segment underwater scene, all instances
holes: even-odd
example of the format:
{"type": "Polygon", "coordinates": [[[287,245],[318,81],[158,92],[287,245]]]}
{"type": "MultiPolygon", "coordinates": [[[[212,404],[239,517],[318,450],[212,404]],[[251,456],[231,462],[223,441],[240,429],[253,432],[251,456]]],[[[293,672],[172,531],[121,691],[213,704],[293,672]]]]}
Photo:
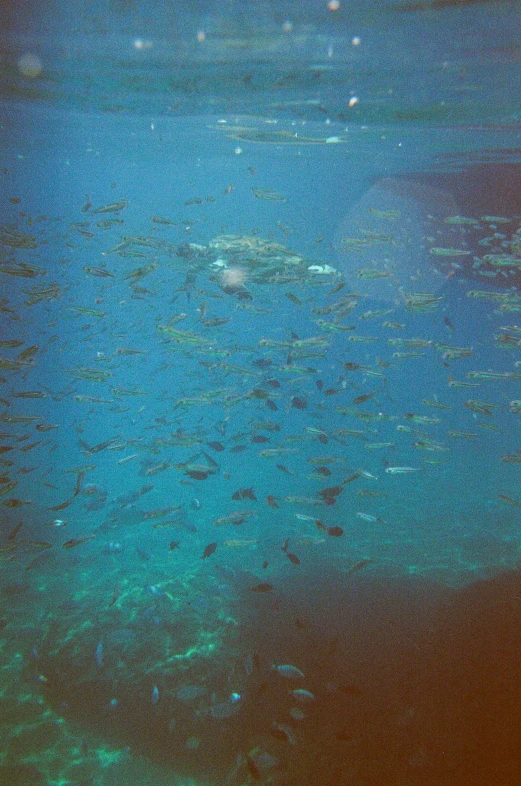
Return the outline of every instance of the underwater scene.
{"type": "Polygon", "coordinates": [[[0,16],[0,786],[517,786],[521,779],[521,6],[516,2],[330,0],[227,2],[116,0],[67,3],[3,3],[0,16]]]}

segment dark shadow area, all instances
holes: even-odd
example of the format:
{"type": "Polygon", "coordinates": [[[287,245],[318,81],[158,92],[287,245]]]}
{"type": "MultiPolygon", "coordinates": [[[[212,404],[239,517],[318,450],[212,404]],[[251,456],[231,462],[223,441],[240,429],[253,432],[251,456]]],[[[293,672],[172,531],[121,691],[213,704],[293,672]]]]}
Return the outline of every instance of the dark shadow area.
{"type": "Polygon", "coordinates": [[[91,671],[92,651],[53,651],[50,640],[36,667],[47,678],[46,697],[54,709],[120,743],[198,779],[235,784],[258,781],[290,786],[298,784],[445,786],[515,786],[521,777],[521,573],[512,571],[455,591],[414,579],[399,581],[365,575],[336,574],[324,566],[323,574],[302,575],[252,599],[250,583],[237,576],[235,602],[243,611],[238,637],[209,660],[185,665],[161,683],[161,663],[153,676],[141,669],[140,659],[128,659],[123,668],[91,671]],[[215,708],[225,694],[238,689],[242,695],[240,711],[227,717],[215,717],[215,708]],[[193,702],[181,702],[176,695],[180,687],[192,684],[204,685],[207,693],[193,702]],[[302,671],[305,677],[288,681],[273,666],[289,663],[302,671]],[[303,687],[315,697],[305,702],[296,701],[293,691],[303,687]],[[268,754],[272,758],[266,771],[254,763],[268,754]],[[155,705],[151,697],[152,684],[160,685],[160,699],[155,705]],[[186,738],[197,737],[198,751],[187,749],[186,738]],[[109,704],[113,696],[118,696],[117,708],[109,704]]]}

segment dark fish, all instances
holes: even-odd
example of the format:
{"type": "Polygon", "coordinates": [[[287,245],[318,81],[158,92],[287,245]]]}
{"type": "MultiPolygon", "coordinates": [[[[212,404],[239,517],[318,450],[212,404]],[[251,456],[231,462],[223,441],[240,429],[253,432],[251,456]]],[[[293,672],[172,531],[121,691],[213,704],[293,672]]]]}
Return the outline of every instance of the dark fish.
{"type": "Polygon", "coordinates": [[[266,380],[266,384],[267,384],[274,389],[277,389],[281,387],[281,385],[279,381],[275,378],[267,378],[266,380]]]}
{"type": "Polygon", "coordinates": [[[266,569],[267,568],[269,564],[267,560],[265,560],[262,565],[263,569],[266,569]]]}
{"type": "Polygon", "coordinates": [[[292,476],[295,476],[295,473],[288,469],[285,465],[281,464],[277,464],[276,466],[280,471],[292,476]]]}
{"type": "Polygon", "coordinates": [[[252,591],[258,593],[265,593],[270,591],[274,588],[272,584],[263,582],[251,588],[252,591]]]}
{"type": "Polygon", "coordinates": [[[300,560],[295,554],[287,552],[287,556],[290,561],[294,564],[296,565],[300,564],[300,560]]]}
{"type": "Polygon", "coordinates": [[[62,548],[67,549],[75,547],[93,538],[94,538],[94,534],[89,536],[85,536],[80,538],[71,539],[62,544],[62,548]]]}
{"type": "Polygon", "coordinates": [[[241,488],[232,494],[232,499],[235,500],[246,499],[244,498],[250,499],[257,502],[257,498],[254,492],[253,488],[241,488]]]}
{"type": "Polygon", "coordinates": [[[210,441],[212,442],[207,442],[207,445],[211,448],[217,452],[220,452],[226,449],[225,448],[220,442],[216,441],[210,441]]]}
{"type": "Polygon", "coordinates": [[[129,505],[137,501],[139,497],[148,492],[153,490],[154,486],[149,484],[142,487],[139,490],[128,492],[117,497],[114,502],[119,505],[129,505]]]}
{"type": "Polygon", "coordinates": [[[319,491],[319,496],[328,504],[332,504],[336,501],[336,497],[340,495],[344,490],[341,484],[337,486],[326,488],[319,491]]]}
{"type": "Polygon", "coordinates": [[[354,404],[360,404],[365,402],[369,400],[376,395],[377,391],[374,391],[369,393],[363,394],[354,398],[353,401],[354,404]]]}
{"type": "Polygon", "coordinates": [[[289,539],[286,539],[282,548],[283,553],[284,552],[287,552],[289,543],[289,539]]]}
{"type": "Polygon", "coordinates": [[[288,734],[284,729],[281,724],[278,724],[274,722],[271,728],[270,727],[270,732],[274,738],[280,741],[289,742],[290,738],[288,734]]]}
{"type": "Polygon", "coordinates": [[[256,765],[254,761],[249,754],[246,754],[246,762],[248,771],[251,776],[254,780],[260,780],[260,772],[256,765]]]}
{"type": "Polygon", "coordinates": [[[298,409],[305,409],[307,406],[307,401],[305,398],[301,397],[293,397],[291,401],[293,407],[297,408],[298,409]]]}
{"type": "Polygon", "coordinates": [[[248,447],[245,445],[237,445],[232,448],[231,447],[230,453],[239,453],[244,451],[248,447]]]}
{"type": "Polygon", "coordinates": [[[78,472],[78,473],[76,485],[73,497],[75,497],[80,493],[83,481],[85,476],[85,472],[82,471],[78,472]]]}
{"type": "Polygon", "coordinates": [[[448,317],[444,317],[444,323],[453,333],[454,331],[454,327],[451,321],[448,317]]]}
{"type": "Polygon", "coordinates": [[[252,443],[256,443],[258,444],[265,443],[269,442],[269,438],[263,435],[254,435],[251,440],[252,443]]]}
{"type": "Polygon", "coordinates": [[[58,504],[58,505],[47,508],[49,510],[53,511],[57,511],[62,510],[68,507],[71,503],[71,501],[65,501],[65,502],[58,504]]]}
{"type": "Polygon", "coordinates": [[[316,385],[319,391],[322,391],[323,387],[323,382],[320,378],[319,380],[316,380],[316,385]]]}
{"type": "Polygon", "coordinates": [[[16,536],[23,524],[23,522],[19,522],[10,533],[8,536],[8,540],[14,540],[16,536]]]}
{"type": "Polygon", "coordinates": [[[266,405],[273,411],[279,410],[275,402],[271,399],[266,399],[266,405]]]}
{"type": "Polygon", "coordinates": [[[343,486],[344,485],[353,481],[359,478],[360,477],[360,473],[359,472],[355,472],[342,481],[343,486]]]}
{"type": "Polygon", "coordinates": [[[117,600],[120,594],[120,589],[121,589],[119,584],[116,584],[114,590],[112,597],[109,603],[109,607],[113,606],[114,604],[117,600]]]}
{"type": "Polygon", "coordinates": [[[205,559],[212,555],[216,550],[218,545],[217,542],[213,542],[206,546],[206,547],[201,557],[201,559],[205,559]]]}
{"type": "Polygon", "coordinates": [[[349,576],[358,571],[362,569],[375,561],[371,559],[363,559],[354,564],[349,570],[346,575],[349,576]]]}
{"type": "Polygon", "coordinates": [[[327,527],[327,531],[330,536],[339,537],[344,534],[343,533],[343,529],[341,527],[337,526],[327,527]]]}
{"type": "Polygon", "coordinates": [[[170,544],[169,548],[171,552],[172,551],[178,549],[179,549],[180,541],[171,541],[170,544]]]}
{"type": "Polygon", "coordinates": [[[285,295],[290,301],[297,305],[301,306],[303,304],[302,303],[294,294],[290,292],[286,292],[285,295]]]}
{"type": "Polygon", "coordinates": [[[210,473],[198,470],[189,470],[185,473],[189,476],[194,479],[200,480],[207,479],[210,473]]]}
{"type": "Polygon", "coordinates": [[[272,365],[272,361],[269,359],[264,358],[261,358],[254,360],[252,364],[257,367],[260,368],[266,368],[272,365]]]}
{"type": "Polygon", "coordinates": [[[323,444],[327,444],[329,440],[326,434],[320,434],[317,439],[318,439],[319,442],[323,444]]]}
{"type": "Polygon", "coordinates": [[[271,507],[275,509],[276,509],[280,508],[276,502],[277,498],[276,497],[272,495],[268,495],[266,498],[267,504],[271,507]]]}
{"type": "Polygon", "coordinates": [[[327,466],[320,466],[316,468],[316,472],[321,475],[325,477],[331,475],[331,472],[327,466]]]}

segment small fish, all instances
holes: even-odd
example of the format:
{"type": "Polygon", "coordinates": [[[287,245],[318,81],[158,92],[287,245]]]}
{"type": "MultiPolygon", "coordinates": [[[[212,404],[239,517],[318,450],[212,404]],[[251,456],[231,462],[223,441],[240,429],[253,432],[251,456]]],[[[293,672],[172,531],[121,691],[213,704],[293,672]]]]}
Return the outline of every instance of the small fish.
{"type": "Polygon", "coordinates": [[[375,561],[371,559],[362,559],[354,564],[347,572],[346,576],[350,576],[356,572],[362,569],[375,561]]]}
{"type": "Polygon", "coordinates": [[[253,501],[257,501],[257,498],[252,487],[250,488],[241,488],[232,494],[232,499],[235,500],[246,499],[244,498],[250,499],[253,501]]]}
{"type": "Polygon", "coordinates": [[[152,690],[151,701],[152,705],[156,705],[159,701],[159,691],[156,685],[154,685],[152,690]]]}
{"type": "Polygon", "coordinates": [[[353,403],[357,405],[365,402],[369,400],[376,395],[376,391],[360,395],[353,399],[353,403]]]}
{"type": "Polygon", "coordinates": [[[283,664],[277,665],[273,664],[272,669],[277,671],[279,675],[287,679],[303,679],[305,675],[301,670],[294,666],[289,664],[283,664]]]}
{"type": "Polygon", "coordinates": [[[305,689],[295,689],[290,691],[290,695],[292,695],[296,700],[304,702],[309,702],[314,701],[315,697],[313,693],[305,689]]]}
{"type": "Polygon", "coordinates": [[[85,542],[90,540],[96,536],[91,535],[90,536],[86,536],[79,538],[71,539],[62,544],[62,548],[69,549],[77,546],[85,542]]]}
{"type": "Polygon", "coordinates": [[[245,758],[248,771],[252,778],[256,781],[260,779],[261,775],[259,770],[255,763],[255,762],[249,754],[246,754],[245,758]]]}
{"type": "Polygon", "coordinates": [[[520,506],[521,506],[520,502],[508,496],[503,494],[498,494],[499,498],[508,503],[513,505],[520,506]]]}
{"type": "Polygon", "coordinates": [[[394,467],[386,467],[385,472],[389,474],[405,474],[415,472],[421,469],[416,467],[400,466],[396,466],[394,467]]]}
{"type": "Polygon", "coordinates": [[[210,441],[212,442],[207,442],[207,445],[211,448],[217,452],[221,452],[221,451],[225,450],[225,448],[223,444],[217,441],[210,441]]]}
{"type": "Polygon", "coordinates": [[[112,607],[117,600],[120,594],[120,585],[116,583],[112,597],[109,603],[109,608],[112,607]]]}
{"type": "Polygon", "coordinates": [[[111,273],[104,268],[95,267],[87,266],[83,267],[84,272],[96,277],[105,278],[115,278],[115,274],[111,273]]]}
{"type": "Polygon", "coordinates": [[[23,524],[23,522],[19,522],[10,533],[8,536],[8,540],[14,540],[16,536],[23,524]]]}
{"type": "Polygon", "coordinates": [[[265,593],[270,591],[273,589],[273,585],[269,583],[263,582],[258,584],[251,588],[252,591],[258,593],[265,593]]]}
{"type": "Polygon", "coordinates": [[[277,464],[276,467],[282,472],[286,474],[291,476],[295,476],[296,474],[287,468],[285,465],[281,464],[277,464]]]}
{"type": "Polygon", "coordinates": [[[205,559],[212,555],[216,550],[218,545],[217,542],[212,542],[206,546],[201,557],[201,559],[205,559]]]}
{"type": "Polygon", "coordinates": [[[101,669],[103,666],[103,644],[102,640],[100,640],[96,648],[96,652],[95,654],[97,667],[101,669]]]}
{"type": "Polygon", "coordinates": [[[58,505],[47,508],[48,510],[55,511],[59,511],[64,509],[68,507],[71,503],[71,501],[65,501],[65,502],[58,504],[58,505]]]}
{"type": "Polygon", "coordinates": [[[295,554],[287,552],[287,556],[290,561],[291,562],[296,565],[298,565],[300,564],[300,560],[295,554]]]}

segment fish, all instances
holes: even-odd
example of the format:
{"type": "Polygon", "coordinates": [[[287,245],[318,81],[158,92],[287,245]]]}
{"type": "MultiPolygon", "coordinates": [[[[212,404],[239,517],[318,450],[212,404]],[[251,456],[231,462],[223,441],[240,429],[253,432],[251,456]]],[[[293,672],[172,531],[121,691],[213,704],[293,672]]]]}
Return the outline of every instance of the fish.
{"type": "Polygon", "coordinates": [[[251,586],[251,591],[258,593],[264,593],[269,592],[273,589],[273,585],[269,583],[265,582],[262,582],[252,587],[251,586]]]}
{"type": "Polygon", "coordinates": [[[386,467],[385,472],[389,474],[403,474],[415,472],[420,471],[420,467],[398,466],[394,466],[392,467],[386,467]]]}
{"type": "Polygon", "coordinates": [[[53,511],[58,511],[62,510],[66,508],[71,504],[71,500],[67,500],[57,505],[49,507],[46,509],[53,511]]]}
{"type": "Polygon", "coordinates": [[[354,564],[351,568],[347,571],[346,576],[350,576],[355,573],[374,562],[374,560],[370,559],[362,559],[354,564]]]}
{"type": "Polygon", "coordinates": [[[212,555],[216,550],[218,546],[218,542],[212,542],[206,546],[201,557],[201,559],[205,559],[212,555]]]}
{"type": "Polygon", "coordinates": [[[90,211],[93,214],[100,214],[112,212],[118,212],[128,206],[128,201],[125,199],[123,199],[118,202],[105,205],[90,211]]]}
{"type": "Polygon", "coordinates": [[[249,754],[245,754],[245,758],[248,771],[252,778],[256,781],[260,780],[261,774],[253,758],[249,754]]]}
{"type": "Polygon", "coordinates": [[[278,665],[272,664],[272,669],[276,671],[279,675],[286,679],[295,680],[304,679],[305,675],[300,669],[290,664],[280,664],[278,665]]]}
{"type": "Polygon", "coordinates": [[[271,726],[270,733],[277,739],[282,741],[286,741],[293,745],[297,745],[297,740],[293,731],[289,725],[284,723],[280,723],[273,721],[271,726]]]}
{"type": "Polygon", "coordinates": [[[77,546],[94,538],[96,535],[91,535],[89,536],[85,536],[78,538],[74,538],[67,541],[62,544],[62,548],[69,549],[77,546]]]}
{"type": "Polygon", "coordinates": [[[241,488],[232,494],[232,500],[238,500],[247,498],[256,501],[257,499],[254,492],[253,488],[241,488]]]}
{"type": "Polygon", "coordinates": [[[287,551],[287,556],[290,561],[291,562],[296,565],[298,565],[300,564],[300,560],[295,554],[288,552],[287,551]]]}
{"type": "Polygon", "coordinates": [[[253,516],[257,515],[256,511],[248,510],[244,510],[240,511],[236,511],[230,514],[220,517],[216,519],[212,522],[214,526],[221,526],[230,524],[239,525],[243,523],[249,518],[253,516]]]}
{"type": "Polygon", "coordinates": [[[207,445],[211,448],[217,452],[220,452],[225,450],[225,448],[223,444],[217,441],[210,441],[212,442],[207,442],[207,445]]]}
{"type": "Polygon", "coordinates": [[[516,500],[515,499],[503,494],[498,494],[498,497],[504,501],[509,503],[510,504],[518,506],[521,506],[521,502],[520,502],[516,500]]]}
{"type": "Polygon", "coordinates": [[[8,540],[14,540],[19,531],[23,524],[23,522],[19,522],[11,531],[8,536],[8,540]]]}
{"type": "Polygon", "coordinates": [[[289,691],[289,694],[298,701],[306,703],[311,702],[315,700],[315,695],[307,689],[298,688],[300,689],[294,689],[289,691]]]}

